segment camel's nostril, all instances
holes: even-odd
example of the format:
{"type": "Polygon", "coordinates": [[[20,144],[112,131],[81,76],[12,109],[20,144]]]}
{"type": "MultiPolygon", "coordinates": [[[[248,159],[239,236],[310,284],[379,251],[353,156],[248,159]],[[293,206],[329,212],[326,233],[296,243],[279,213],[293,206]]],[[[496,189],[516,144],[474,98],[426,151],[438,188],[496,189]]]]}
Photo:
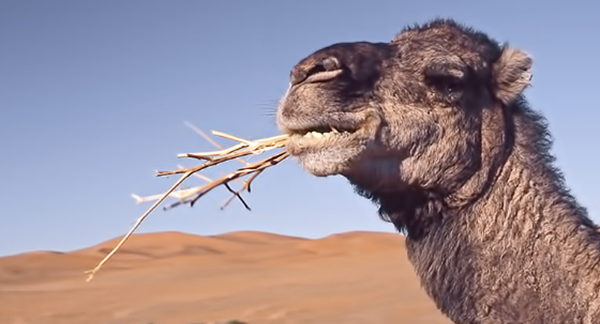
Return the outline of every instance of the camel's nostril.
{"type": "Polygon", "coordinates": [[[321,64],[326,71],[331,71],[336,70],[341,68],[341,65],[338,59],[332,56],[325,59],[321,64]]]}

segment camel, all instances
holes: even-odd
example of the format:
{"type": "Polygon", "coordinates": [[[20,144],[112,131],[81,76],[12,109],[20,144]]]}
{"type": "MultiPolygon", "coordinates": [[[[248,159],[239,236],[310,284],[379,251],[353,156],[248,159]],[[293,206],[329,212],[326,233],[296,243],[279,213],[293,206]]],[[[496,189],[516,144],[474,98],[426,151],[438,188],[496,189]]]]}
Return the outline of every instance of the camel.
{"type": "Polygon", "coordinates": [[[291,69],[289,88],[278,104],[277,125],[289,138],[286,148],[298,163],[312,175],[322,177],[339,175],[346,178],[358,194],[376,202],[381,218],[394,224],[398,231],[406,235],[407,254],[424,289],[443,314],[456,323],[600,323],[600,235],[587,213],[570,192],[549,151],[552,143],[545,118],[529,106],[524,94],[532,79],[532,56],[506,43],[498,43],[487,35],[450,19],[436,19],[406,27],[388,43],[355,42],[333,44],[310,54],[291,69]]]}

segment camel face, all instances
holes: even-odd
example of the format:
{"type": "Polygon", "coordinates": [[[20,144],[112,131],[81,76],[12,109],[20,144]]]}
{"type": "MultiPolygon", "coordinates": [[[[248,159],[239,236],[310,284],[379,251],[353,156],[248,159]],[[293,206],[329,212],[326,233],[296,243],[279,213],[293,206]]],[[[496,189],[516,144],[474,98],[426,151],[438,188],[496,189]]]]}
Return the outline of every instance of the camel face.
{"type": "Polygon", "coordinates": [[[293,156],[297,158],[306,169],[318,177],[344,173],[353,167],[354,160],[369,152],[369,147],[377,142],[377,132],[381,127],[381,117],[380,110],[372,101],[375,86],[380,79],[384,62],[391,56],[392,48],[387,44],[362,43],[340,43],[324,48],[305,58],[292,69],[290,77],[290,87],[281,102],[278,111],[278,123],[282,131],[290,135],[288,149],[293,156]]]}
{"type": "Polygon", "coordinates": [[[335,44],[315,52],[298,63],[291,71],[290,87],[280,103],[277,118],[281,130],[290,135],[288,150],[311,173],[318,176],[342,174],[363,189],[370,191],[399,189],[406,187],[439,190],[445,192],[453,190],[479,169],[482,157],[482,127],[488,128],[488,136],[503,136],[501,126],[496,133],[493,125],[482,126],[482,116],[485,110],[505,106],[518,97],[529,81],[531,61],[525,54],[511,48],[502,48],[485,36],[448,21],[436,21],[424,26],[406,29],[388,43],[370,43],[364,42],[335,44]]]}

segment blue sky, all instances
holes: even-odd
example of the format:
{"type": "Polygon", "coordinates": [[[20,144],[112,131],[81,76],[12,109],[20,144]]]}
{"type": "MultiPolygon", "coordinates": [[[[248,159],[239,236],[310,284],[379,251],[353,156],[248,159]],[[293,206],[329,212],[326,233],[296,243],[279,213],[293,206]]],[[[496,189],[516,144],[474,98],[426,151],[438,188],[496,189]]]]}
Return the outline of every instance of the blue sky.
{"type": "MultiPolygon", "coordinates": [[[[136,205],[129,195],[134,192],[144,196],[166,190],[176,179],[154,177],[154,169],[172,169],[179,163],[192,164],[175,158],[180,153],[214,149],[183,124],[186,120],[206,131],[214,129],[249,138],[277,135],[274,114],[277,102],[286,89],[290,68],[306,55],[329,44],[344,41],[388,41],[406,24],[422,22],[437,16],[450,17],[484,31],[501,42],[508,41],[532,54],[534,61],[533,87],[526,91],[531,104],[548,118],[555,141],[554,152],[572,190],[597,223],[600,219],[599,166],[600,110],[598,99],[600,4],[589,1],[526,2],[522,1],[208,1],[44,1],[0,0],[0,164],[3,175],[0,184],[0,256],[34,250],[73,250],[124,234],[148,205],[136,205]]],[[[259,177],[247,199],[254,211],[248,212],[236,202],[223,211],[218,208],[228,196],[224,190],[215,190],[192,208],[185,206],[166,212],[156,210],[138,232],[173,230],[202,234],[214,234],[238,230],[255,230],[317,238],[333,233],[355,230],[394,231],[391,225],[378,219],[375,206],[354,194],[351,187],[340,177],[316,178],[303,171],[293,160],[289,160],[259,177]]],[[[223,139],[222,145],[234,144],[223,139]]]]}

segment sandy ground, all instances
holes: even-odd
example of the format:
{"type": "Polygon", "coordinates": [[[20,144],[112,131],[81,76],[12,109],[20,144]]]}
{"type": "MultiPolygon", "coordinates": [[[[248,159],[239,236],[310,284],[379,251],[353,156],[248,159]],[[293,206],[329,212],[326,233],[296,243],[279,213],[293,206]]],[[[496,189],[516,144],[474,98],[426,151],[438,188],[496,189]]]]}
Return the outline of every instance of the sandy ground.
{"type": "Polygon", "coordinates": [[[313,240],[254,232],[238,232],[215,236],[199,236],[173,232],[135,235],[90,283],[85,282],[83,271],[92,268],[115,244],[114,240],[86,249],[68,253],[36,252],[0,258],[0,324],[180,324],[207,323],[237,319],[246,323],[304,323],[408,323],[449,324],[423,292],[406,257],[402,235],[386,233],[354,232],[313,240]]]}

